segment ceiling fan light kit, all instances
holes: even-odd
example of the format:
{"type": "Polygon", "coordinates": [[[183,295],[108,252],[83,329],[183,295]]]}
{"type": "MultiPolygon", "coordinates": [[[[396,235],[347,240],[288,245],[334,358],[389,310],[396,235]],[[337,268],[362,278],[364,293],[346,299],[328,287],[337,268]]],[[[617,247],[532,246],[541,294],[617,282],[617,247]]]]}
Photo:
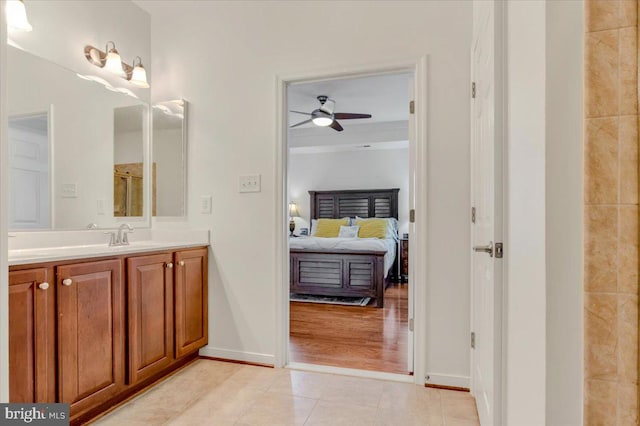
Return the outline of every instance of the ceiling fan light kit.
{"type": "Polygon", "coordinates": [[[322,127],[330,127],[337,131],[343,131],[344,129],[337,120],[354,119],[363,119],[373,117],[369,114],[351,113],[334,113],[335,101],[325,95],[321,95],[316,97],[321,106],[310,113],[292,110],[290,112],[306,115],[312,117],[308,119],[290,126],[291,129],[311,122],[317,126],[322,127]]]}
{"type": "Polygon", "coordinates": [[[316,114],[312,119],[313,124],[322,127],[330,126],[333,122],[334,120],[332,116],[328,114],[324,114],[321,112],[320,114],[316,114]]]}

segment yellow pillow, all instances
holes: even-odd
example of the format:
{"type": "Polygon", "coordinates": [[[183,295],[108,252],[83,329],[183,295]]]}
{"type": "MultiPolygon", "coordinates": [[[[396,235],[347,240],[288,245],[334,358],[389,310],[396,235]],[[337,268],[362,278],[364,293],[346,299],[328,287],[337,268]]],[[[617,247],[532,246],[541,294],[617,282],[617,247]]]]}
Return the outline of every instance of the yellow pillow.
{"type": "Polygon", "coordinates": [[[358,235],[359,238],[377,238],[384,239],[386,235],[387,225],[387,221],[383,219],[370,219],[366,220],[356,220],[356,225],[360,227],[358,235]]]}
{"type": "Polygon", "coordinates": [[[340,226],[347,226],[347,219],[318,219],[316,232],[314,236],[317,237],[331,238],[338,237],[340,229],[340,226]]]}

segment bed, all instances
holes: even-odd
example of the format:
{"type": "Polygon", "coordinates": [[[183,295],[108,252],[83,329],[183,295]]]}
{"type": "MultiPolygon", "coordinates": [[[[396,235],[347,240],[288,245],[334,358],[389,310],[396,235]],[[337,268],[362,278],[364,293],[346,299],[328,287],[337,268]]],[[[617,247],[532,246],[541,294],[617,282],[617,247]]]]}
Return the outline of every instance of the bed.
{"type": "MultiPolygon", "coordinates": [[[[329,296],[355,297],[359,296],[375,298],[377,307],[384,307],[384,291],[389,284],[398,278],[397,239],[352,239],[300,237],[290,239],[290,292],[298,294],[329,296]]],[[[391,189],[363,190],[309,191],[311,219],[334,219],[347,217],[374,218],[398,218],[398,188],[391,189]]]]}

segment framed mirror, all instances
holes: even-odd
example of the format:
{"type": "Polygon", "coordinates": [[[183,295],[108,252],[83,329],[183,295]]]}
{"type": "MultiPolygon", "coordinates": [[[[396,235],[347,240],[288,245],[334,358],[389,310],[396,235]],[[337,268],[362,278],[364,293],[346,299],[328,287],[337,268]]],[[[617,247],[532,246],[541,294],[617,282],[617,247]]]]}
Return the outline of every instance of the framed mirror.
{"type": "Polygon", "coordinates": [[[11,230],[49,230],[84,229],[93,224],[101,228],[117,227],[123,221],[138,227],[150,226],[151,203],[145,202],[151,190],[151,169],[149,165],[149,106],[128,89],[113,86],[96,76],[81,75],[66,68],[14,47],[8,46],[7,60],[9,133],[9,216],[11,230]],[[127,182],[126,187],[113,186],[119,173],[127,182]]]}
{"type": "Polygon", "coordinates": [[[186,101],[182,99],[153,103],[152,113],[153,131],[152,157],[153,171],[155,177],[153,192],[154,217],[163,218],[184,218],[186,214],[186,203],[187,183],[186,178],[187,128],[186,121],[188,109],[186,101]]]}

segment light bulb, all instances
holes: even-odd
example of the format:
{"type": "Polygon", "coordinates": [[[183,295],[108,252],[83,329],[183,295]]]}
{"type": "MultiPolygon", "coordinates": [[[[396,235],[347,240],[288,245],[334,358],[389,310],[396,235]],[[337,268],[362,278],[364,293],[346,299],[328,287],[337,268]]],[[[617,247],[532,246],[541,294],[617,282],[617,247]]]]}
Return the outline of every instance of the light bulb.
{"type": "Polygon", "coordinates": [[[329,117],[323,116],[317,116],[319,117],[314,117],[312,120],[315,125],[323,127],[329,126],[333,123],[333,119],[329,117]]]}
{"type": "Polygon", "coordinates": [[[32,27],[28,21],[26,10],[25,6],[22,0],[8,0],[6,4],[6,11],[7,23],[8,27],[17,30],[29,32],[32,31],[32,27]]]}
{"type": "Polygon", "coordinates": [[[115,47],[107,51],[107,53],[104,68],[110,72],[117,75],[121,77],[126,77],[126,74],[123,68],[121,58],[118,52],[115,47]]]}
{"type": "Polygon", "coordinates": [[[142,88],[148,88],[150,87],[147,81],[146,71],[143,66],[140,64],[134,67],[131,75],[130,82],[135,85],[142,88]]]}

